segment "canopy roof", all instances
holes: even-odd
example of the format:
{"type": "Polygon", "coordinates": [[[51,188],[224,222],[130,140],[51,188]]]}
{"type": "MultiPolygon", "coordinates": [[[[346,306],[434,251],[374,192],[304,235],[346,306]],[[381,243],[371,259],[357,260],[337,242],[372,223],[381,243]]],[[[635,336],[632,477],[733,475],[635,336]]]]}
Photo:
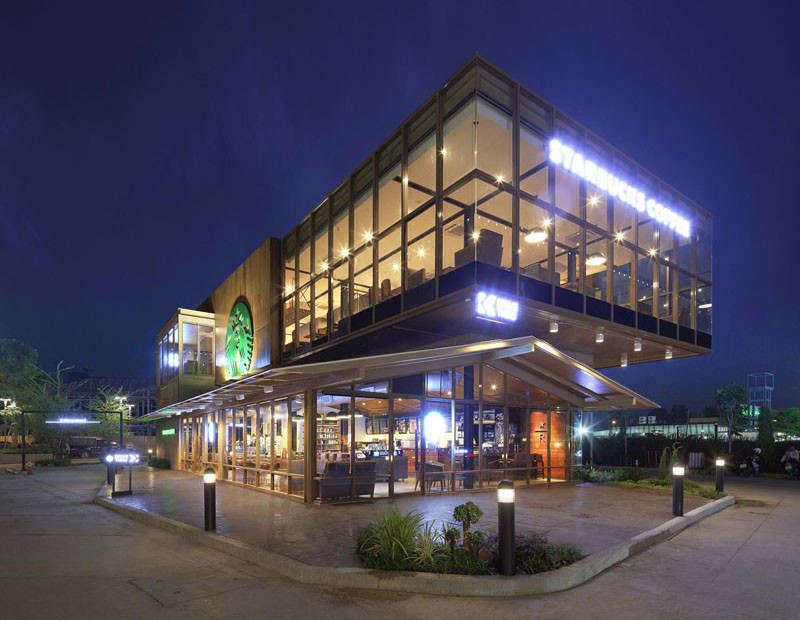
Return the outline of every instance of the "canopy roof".
{"type": "Polygon", "coordinates": [[[319,389],[380,380],[484,362],[529,384],[549,392],[576,408],[591,410],[654,408],[658,405],[536,337],[493,340],[348,359],[271,368],[239,380],[233,381],[208,392],[162,408],[138,419],[148,421],[183,413],[241,405],[293,395],[308,389],[319,389]]]}

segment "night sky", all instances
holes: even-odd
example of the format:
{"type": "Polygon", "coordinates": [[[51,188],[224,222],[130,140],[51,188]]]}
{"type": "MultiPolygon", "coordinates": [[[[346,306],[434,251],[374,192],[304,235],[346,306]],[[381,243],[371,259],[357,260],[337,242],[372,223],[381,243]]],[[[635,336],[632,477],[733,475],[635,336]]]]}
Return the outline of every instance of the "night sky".
{"type": "Polygon", "coordinates": [[[800,163],[798,2],[526,2],[339,3],[197,2],[2,2],[0,21],[0,337],[15,337],[39,349],[43,364],[60,360],[101,374],[154,381],[154,335],[177,307],[196,307],[266,236],[283,236],[446,79],[476,51],[633,158],[714,214],[714,353],[707,356],[615,370],[608,374],[666,406],[682,402],[699,409],[719,384],[744,381],[747,372],[768,371],[776,373],[775,407],[800,404],[797,318],[800,290],[797,284],[800,163]]]}

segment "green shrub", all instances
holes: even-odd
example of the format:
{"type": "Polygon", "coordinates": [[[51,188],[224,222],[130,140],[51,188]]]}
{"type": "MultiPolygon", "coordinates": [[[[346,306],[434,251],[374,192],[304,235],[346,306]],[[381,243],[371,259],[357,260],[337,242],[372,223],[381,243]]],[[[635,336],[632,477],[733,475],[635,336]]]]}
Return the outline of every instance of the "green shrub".
{"type": "Polygon", "coordinates": [[[165,458],[158,458],[154,457],[150,459],[149,464],[155,468],[164,469],[170,469],[170,460],[165,458]]]}
{"type": "Polygon", "coordinates": [[[725,493],[719,492],[714,488],[703,486],[691,480],[684,480],[684,491],[686,494],[693,495],[712,500],[719,499],[725,496],[725,493]]]}
{"type": "Polygon", "coordinates": [[[613,481],[617,482],[628,481],[637,482],[646,478],[647,474],[644,470],[638,469],[620,469],[613,472],[613,481]]]}
{"type": "Polygon", "coordinates": [[[52,464],[56,467],[69,466],[71,465],[71,459],[69,458],[63,458],[59,459],[55,459],[52,464]]]}
{"type": "Polygon", "coordinates": [[[52,459],[38,459],[34,461],[34,465],[37,466],[49,466],[54,464],[54,460],[52,459]]]}
{"type": "MultiPolygon", "coordinates": [[[[584,557],[575,546],[550,543],[542,533],[532,532],[517,536],[515,541],[516,569],[518,573],[527,574],[534,574],[556,569],[573,563],[584,557]]],[[[486,545],[492,552],[492,566],[496,567],[499,561],[497,536],[492,536],[487,541],[486,545]]]]}
{"type": "Polygon", "coordinates": [[[426,572],[441,572],[436,569],[441,566],[443,562],[443,557],[446,553],[442,536],[435,528],[434,523],[425,523],[417,535],[415,542],[413,562],[414,570],[426,572]]]}
{"type": "Polygon", "coordinates": [[[414,564],[412,555],[415,550],[423,517],[420,513],[410,512],[404,515],[398,509],[391,509],[385,514],[369,524],[358,540],[357,552],[367,568],[398,570],[413,570],[414,564]]]}

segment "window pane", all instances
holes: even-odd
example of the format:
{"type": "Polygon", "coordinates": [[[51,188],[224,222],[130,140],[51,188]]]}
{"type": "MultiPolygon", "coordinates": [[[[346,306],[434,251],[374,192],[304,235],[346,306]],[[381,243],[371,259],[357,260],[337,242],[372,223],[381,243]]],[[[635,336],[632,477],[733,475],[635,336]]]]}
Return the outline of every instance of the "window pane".
{"type": "Polygon", "coordinates": [[[379,240],[379,246],[379,301],[387,299],[399,293],[401,285],[401,229],[398,225],[389,233],[379,240]]]}
{"type": "Polygon", "coordinates": [[[548,176],[547,158],[544,145],[544,139],[523,126],[520,130],[520,188],[524,191],[545,201],[550,203],[548,188],[548,176]]]}
{"type": "Polygon", "coordinates": [[[444,122],[443,151],[444,188],[446,188],[464,176],[476,167],[476,159],[475,114],[475,100],[471,99],[444,122]]]}
{"type": "Polygon", "coordinates": [[[436,183],[435,133],[432,132],[418,144],[409,150],[408,159],[408,183],[406,212],[411,213],[435,195],[436,183]]]}
{"type": "Polygon", "coordinates": [[[373,222],[373,205],[372,188],[368,187],[365,191],[360,194],[355,200],[354,215],[354,247],[360,247],[371,240],[374,233],[373,222]]]}
{"type": "Polygon", "coordinates": [[[470,243],[470,236],[466,229],[464,211],[459,209],[456,215],[446,219],[443,225],[443,248],[442,271],[446,272],[454,268],[467,263],[473,260],[474,254],[465,249],[470,243]]]}
{"type": "Polygon", "coordinates": [[[347,256],[350,250],[349,233],[349,216],[346,208],[334,217],[333,234],[333,247],[334,261],[347,256]]]}
{"type": "Polygon", "coordinates": [[[613,289],[613,303],[626,307],[631,308],[631,288],[632,268],[633,252],[626,246],[620,243],[616,243],[613,248],[614,254],[613,281],[612,285],[613,289]]]}
{"type": "Polygon", "coordinates": [[[283,311],[284,321],[283,325],[284,329],[284,351],[290,351],[292,347],[296,345],[295,336],[295,320],[296,316],[295,307],[295,296],[292,296],[284,302],[284,313],[283,311]]]}
{"type": "Polygon", "coordinates": [[[199,326],[199,374],[210,376],[214,376],[214,346],[213,342],[214,330],[213,326],[199,326]]]}
{"type": "Polygon", "coordinates": [[[596,192],[589,190],[586,201],[586,220],[590,223],[606,231],[609,231],[608,218],[608,204],[607,195],[602,192],[596,192]]]}
{"type": "Polygon", "coordinates": [[[552,280],[547,261],[549,240],[552,227],[551,215],[548,211],[524,199],[520,199],[520,207],[519,256],[520,274],[545,282],[551,282],[552,280]]]}
{"type": "Polygon", "coordinates": [[[315,300],[314,309],[314,339],[327,335],[328,331],[328,310],[329,306],[328,295],[328,275],[323,275],[315,280],[314,287],[315,300]]]}
{"type": "Polygon", "coordinates": [[[477,158],[478,168],[500,181],[507,183],[513,182],[512,175],[512,135],[511,131],[512,120],[510,115],[482,99],[478,99],[477,110],[478,131],[477,142],[477,158]]]}
{"type": "Polygon", "coordinates": [[[637,311],[652,315],[653,313],[653,279],[654,261],[651,257],[640,255],[638,259],[637,292],[637,311]]]}
{"type": "Polygon", "coordinates": [[[348,287],[349,267],[349,263],[346,261],[341,264],[333,271],[331,284],[332,288],[332,329],[338,331],[341,327],[342,320],[349,316],[348,310],[349,306],[348,299],[349,285],[348,287]]]}
{"type": "Polygon", "coordinates": [[[579,278],[580,272],[579,267],[581,235],[581,228],[575,223],[557,215],[555,223],[555,269],[557,273],[557,282],[560,286],[575,291],[579,291],[579,278]]]}
{"type": "Polygon", "coordinates": [[[372,304],[372,275],[373,249],[371,245],[360,249],[354,257],[354,289],[353,294],[354,298],[352,312],[354,314],[371,306],[372,304]]]}
{"type": "Polygon", "coordinates": [[[607,267],[609,251],[609,240],[591,231],[587,230],[586,235],[586,246],[585,271],[586,275],[585,294],[597,299],[606,300],[607,292],[607,267]]]}
{"type": "Polygon", "coordinates": [[[311,296],[311,287],[310,284],[301,288],[298,294],[298,313],[299,331],[298,344],[310,343],[311,335],[310,331],[311,325],[311,307],[312,303],[311,296]]]}
{"type": "Polygon", "coordinates": [[[477,222],[480,235],[477,244],[477,261],[511,270],[512,262],[512,198],[510,194],[477,179],[474,183],[477,188],[478,197],[477,204],[478,210],[477,222]]]}
{"type": "Polygon", "coordinates": [[[579,195],[579,187],[578,178],[574,175],[558,167],[556,170],[556,206],[562,210],[580,219],[581,215],[578,201],[579,195]]]}
{"type": "Polygon", "coordinates": [[[198,374],[198,330],[196,324],[184,323],[183,326],[183,374],[194,375],[198,374]]]}
{"type": "Polygon", "coordinates": [[[712,333],[712,285],[698,282],[697,295],[697,330],[710,334],[712,333]]]}
{"type": "Polygon", "coordinates": [[[379,232],[382,232],[400,220],[401,216],[401,183],[400,174],[401,170],[399,162],[380,177],[379,184],[379,232]]]}
{"type": "Polygon", "coordinates": [[[433,278],[435,274],[435,232],[430,232],[429,234],[419,237],[414,241],[409,243],[407,259],[406,289],[409,290],[433,278]]]}

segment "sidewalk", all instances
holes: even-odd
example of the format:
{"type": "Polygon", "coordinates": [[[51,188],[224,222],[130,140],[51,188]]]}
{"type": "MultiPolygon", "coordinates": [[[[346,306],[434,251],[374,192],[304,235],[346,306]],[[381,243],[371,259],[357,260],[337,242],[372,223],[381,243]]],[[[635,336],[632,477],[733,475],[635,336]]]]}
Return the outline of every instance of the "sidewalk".
{"type": "MultiPolygon", "coordinates": [[[[485,514],[476,528],[495,532],[497,507],[495,491],[419,496],[344,505],[312,505],[227,483],[217,483],[217,533],[317,566],[362,566],[355,552],[357,538],[371,519],[393,507],[405,512],[415,510],[440,524],[452,521],[453,507],[467,501],[474,501],[485,514]]],[[[557,484],[517,490],[516,524],[518,533],[535,531],[546,534],[552,542],[573,544],[586,554],[603,550],[663,523],[671,518],[671,495],[664,493],[606,485],[557,484]]],[[[203,524],[203,485],[201,476],[182,472],[153,470],[143,467],[133,472],[134,495],[113,499],[118,503],[164,516],[201,528],[203,524]]],[[[686,495],[685,504],[686,513],[708,501],[686,495]]]]}

